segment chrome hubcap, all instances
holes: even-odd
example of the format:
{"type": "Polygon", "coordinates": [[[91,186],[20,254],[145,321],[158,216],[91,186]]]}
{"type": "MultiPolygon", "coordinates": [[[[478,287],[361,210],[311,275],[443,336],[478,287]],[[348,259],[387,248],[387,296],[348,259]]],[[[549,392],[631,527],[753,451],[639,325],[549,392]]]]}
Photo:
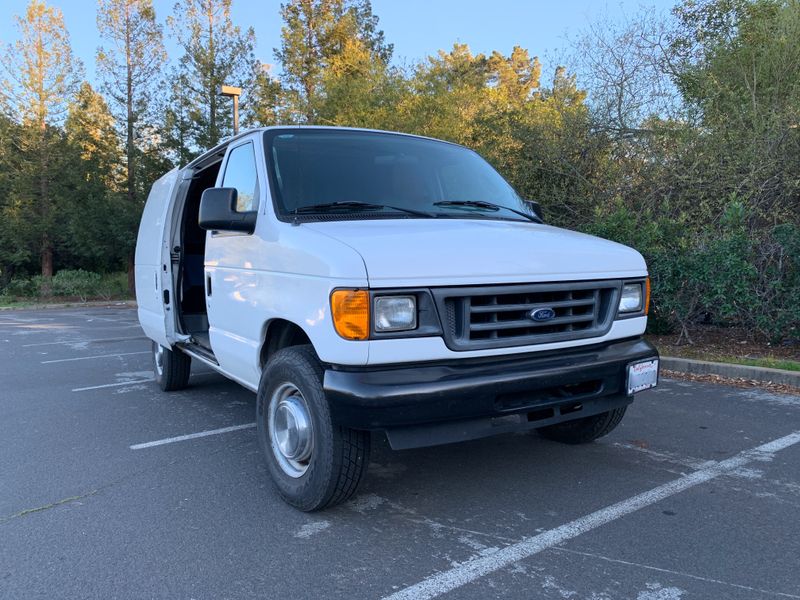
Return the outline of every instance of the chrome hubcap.
{"type": "Polygon", "coordinates": [[[164,356],[164,349],[161,345],[156,343],[154,346],[154,359],[155,367],[156,371],[159,376],[163,374],[164,356]]]}
{"type": "Polygon", "coordinates": [[[313,447],[313,428],[307,405],[300,391],[292,383],[284,383],[277,388],[270,399],[268,419],[270,440],[273,453],[282,469],[288,475],[297,479],[307,471],[312,453],[313,447]]]}

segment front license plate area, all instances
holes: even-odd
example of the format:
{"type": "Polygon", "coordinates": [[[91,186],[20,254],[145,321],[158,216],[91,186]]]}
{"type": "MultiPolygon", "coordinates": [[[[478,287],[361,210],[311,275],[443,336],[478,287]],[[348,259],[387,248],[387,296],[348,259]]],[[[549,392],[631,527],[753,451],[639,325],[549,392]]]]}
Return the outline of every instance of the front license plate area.
{"type": "Polygon", "coordinates": [[[654,359],[628,365],[627,372],[627,394],[631,395],[644,390],[656,387],[658,380],[659,359],[654,359]]]}

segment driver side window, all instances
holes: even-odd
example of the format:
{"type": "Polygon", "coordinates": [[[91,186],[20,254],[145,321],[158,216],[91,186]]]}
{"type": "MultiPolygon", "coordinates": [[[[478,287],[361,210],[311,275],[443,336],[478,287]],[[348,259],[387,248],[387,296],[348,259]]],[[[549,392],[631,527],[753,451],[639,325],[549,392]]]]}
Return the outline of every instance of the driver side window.
{"type": "Polygon", "coordinates": [[[249,142],[233,148],[229,154],[221,187],[233,188],[237,189],[237,195],[236,212],[248,212],[257,211],[258,205],[259,188],[253,143],[249,142]]]}

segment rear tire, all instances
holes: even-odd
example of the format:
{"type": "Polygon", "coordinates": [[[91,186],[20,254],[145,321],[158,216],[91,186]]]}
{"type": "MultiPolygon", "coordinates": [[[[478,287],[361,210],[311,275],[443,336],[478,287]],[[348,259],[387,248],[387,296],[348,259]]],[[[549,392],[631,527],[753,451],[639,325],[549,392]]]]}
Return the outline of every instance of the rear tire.
{"type": "Polygon", "coordinates": [[[626,411],[627,405],[619,408],[603,413],[537,429],[539,433],[547,439],[568,444],[581,444],[591,442],[610,433],[621,421],[626,411]]]}
{"type": "Polygon", "coordinates": [[[280,496],[289,504],[303,511],[313,511],[333,506],[350,498],[356,490],[369,464],[370,433],[343,427],[332,422],[328,402],[322,385],[323,369],[312,347],[305,345],[285,348],[277,352],[269,361],[262,374],[257,396],[257,421],[259,441],[273,482],[280,496]]]}
{"type": "Polygon", "coordinates": [[[165,348],[156,342],[153,342],[152,347],[153,364],[156,381],[163,391],[174,391],[182,389],[187,386],[190,374],[191,366],[191,358],[178,349],[173,349],[165,348]]]}

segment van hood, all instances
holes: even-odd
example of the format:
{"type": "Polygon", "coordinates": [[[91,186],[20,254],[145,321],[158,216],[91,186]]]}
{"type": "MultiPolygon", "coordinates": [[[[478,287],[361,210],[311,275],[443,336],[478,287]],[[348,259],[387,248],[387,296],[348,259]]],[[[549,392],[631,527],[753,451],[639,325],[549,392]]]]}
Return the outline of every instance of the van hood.
{"type": "Polygon", "coordinates": [[[363,257],[370,287],[457,285],[560,281],[640,277],[646,275],[646,265],[641,255],[629,247],[589,235],[531,222],[466,219],[377,219],[371,220],[321,222],[308,223],[304,226],[331,237],[353,248],[363,257]]]}

